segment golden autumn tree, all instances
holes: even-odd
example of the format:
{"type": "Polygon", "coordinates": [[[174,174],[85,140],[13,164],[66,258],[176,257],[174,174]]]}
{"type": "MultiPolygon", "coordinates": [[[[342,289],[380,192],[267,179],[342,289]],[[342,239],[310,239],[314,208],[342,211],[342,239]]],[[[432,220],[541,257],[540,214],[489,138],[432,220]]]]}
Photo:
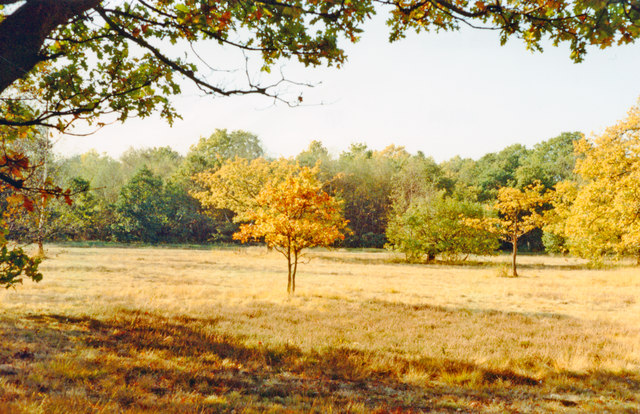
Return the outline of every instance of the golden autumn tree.
{"type": "Polygon", "coordinates": [[[199,173],[192,178],[197,188],[191,191],[191,195],[199,201],[204,208],[206,213],[218,222],[225,223],[222,230],[226,236],[236,231],[239,223],[247,221],[246,213],[257,207],[256,198],[259,193],[267,183],[276,180],[282,180],[295,171],[296,166],[284,159],[276,161],[268,161],[263,158],[257,158],[252,160],[237,157],[226,161],[217,169],[213,169],[199,173]]]}
{"type": "Polygon", "coordinates": [[[512,273],[513,277],[518,277],[516,260],[518,249],[517,243],[520,238],[536,228],[540,228],[544,223],[544,217],[541,211],[548,202],[548,197],[544,191],[544,187],[539,181],[520,190],[510,187],[503,187],[498,190],[497,200],[494,205],[494,209],[498,212],[498,217],[490,217],[479,219],[467,219],[467,223],[474,226],[483,228],[497,235],[503,240],[512,244],[512,273]]]}
{"type": "Polygon", "coordinates": [[[219,169],[206,171],[195,175],[193,179],[202,190],[191,193],[205,207],[210,209],[208,213],[215,213],[214,209],[227,209],[233,211],[236,215],[235,221],[246,221],[244,214],[257,207],[256,197],[268,183],[283,180],[294,173],[299,168],[285,159],[274,161],[268,161],[263,158],[258,158],[251,160],[237,157],[223,163],[219,169]]]}
{"type": "Polygon", "coordinates": [[[575,171],[580,178],[580,184],[565,185],[564,199],[556,204],[561,218],[555,225],[555,231],[566,238],[569,252],[598,262],[607,256],[624,257],[635,257],[640,265],[640,106],[637,105],[630,110],[627,117],[611,127],[606,129],[604,133],[590,140],[586,139],[577,142],[576,147],[577,159],[575,171]]]}
{"type": "Polygon", "coordinates": [[[251,221],[241,225],[234,238],[243,242],[251,240],[264,240],[268,245],[284,255],[288,264],[288,277],[287,292],[291,294],[295,292],[295,280],[298,262],[303,249],[316,246],[330,246],[338,239],[343,239],[347,222],[342,215],[342,203],[322,190],[322,185],[316,178],[317,170],[302,166],[300,171],[281,182],[270,183],[255,197],[258,207],[249,211],[247,217],[251,221]]]}
{"type": "Polygon", "coordinates": [[[576,198],[578,187],[578,182],[566,180],[556,183],[552,191],[548,192],[550,208],[544,212],[544,234],[543,239],[545,246],[545,251],[553,253],[569,253],[569,243],[566,228],[567,221],[572,213],[571,208],[576,198]]]}
{"type": "Polygon", "coordinates": [[[297,268],[303,249],[316,246],[329,246],[339,239],[343,239],[347,223],[342,214],[342,202],[324,191],[322,182],[318,179],[319,167],[301,167],[284,159],[271,162],[261,159],[250,161],[237,158],[226,163],[216,172],[200,173],[195,180],[206,189],[193,194],[205,207],[232,209],[236,214],[233,221],[241,224],[239,230],[234,234],[234,238],[244,243],[251,240],[262,241],[285,256],[288,266],[288,279],[287,292],[291,294],[295,292],[297,268]]]}

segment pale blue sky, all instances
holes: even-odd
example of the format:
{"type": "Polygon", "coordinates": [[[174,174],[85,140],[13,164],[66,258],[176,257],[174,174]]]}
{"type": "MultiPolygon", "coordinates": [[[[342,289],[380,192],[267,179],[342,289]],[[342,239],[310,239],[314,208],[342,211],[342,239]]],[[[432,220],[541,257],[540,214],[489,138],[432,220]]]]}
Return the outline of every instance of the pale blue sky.
{"type": "Polygon", "coordinates": [[[496,32],[468,29],[455,33],[422,33],[389,45],[383,17],[378,17],[368,24],[362,40],[354,45],[347,45],[349,60],[343,68],[303,70],[293,63],[284,67],[285,73],[296,80],[321,81],[321,85],[303,91],[306,103],[325,103],[297,108],[271,104],[269,99],[257,97],[218,98],[200,97],[194,92],[189,92],[174,101],[184,118],[171,128],[159,119],[132,120],[122,125],[112,125],[89,137],[65,137],[55,147],[62,154],[80,153],[92,148],[116,157],[129,147],[170,146],[183,154],[202,136],[209,136],[216,128],[243,129],[258,134],[271,156],[292,156],[306,148],[311,140],[320,140],[336,154],[355,142],[364,142],[377,150],[391,144],[404,146],[411,152],[422,151],[440,161],[458,155],[475,158],[514,143],[530,146],[566,131],[597,132],[621,119],[640,96],[640,44],[603,50],[592,49],[583,63],[573,64],[565,47],[547,47],[543,53],[530,53],[516,38],[501,48],[496,32]]]}

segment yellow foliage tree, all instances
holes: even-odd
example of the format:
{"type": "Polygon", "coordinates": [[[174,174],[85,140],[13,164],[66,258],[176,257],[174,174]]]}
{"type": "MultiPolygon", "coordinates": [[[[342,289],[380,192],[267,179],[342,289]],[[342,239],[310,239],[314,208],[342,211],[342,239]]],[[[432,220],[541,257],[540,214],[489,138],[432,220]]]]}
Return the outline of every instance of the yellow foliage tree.
{"type": "Polygon", "coordinates": [[[551,235],[550,243],[549,247],[545,242],[545,249],[559,253],[568,253],[569,250],[567,242],[566,225],[571,213],[571,207],[576,198],[578,190],[578,183],[571,181],[561,181],[555,184],[553,191],[548,192],[551,208],[544,212],[544,230],[547,236],[551,235]]]}
{"type": "Polygon", "coordinates": [[[503,240],[512,244],[512,273],[513,277],[518,277],[516,260],[518,248],[517,243],[520,238],[536,228],[540,228],[544,223],[543,208],[549,202],[549,198],[540,182],[536,182],[522,190],[510,187],[503,187],[499,189],[497,199],[493,207],[498,213],[499,217],[489,217],[478,219],[466,219],[467,223],[487,230],[497,235],[503,240]]]}
{"type": "Polygon", "coordinates": [[[198,200],[205,209],[206,213],[216,221],[229,224],[227,228],[223,228],[223,232],[234,231],[235,223],[247,221],[245,213],[257,207],[256,197],[268,182],[280,181],[295,171],[296,166],[284,159],[269,162],[263,158],[258,158],[251,160],[237,157],[226,161],[219,168],[199,173],[191,178],[196,184],[195,189],[191,191],[191,195],[198,200]]]}
{"type": "Polygon", "coordinates": [[[558,203],[559,217],[554,230],[565,237],[570,252],[597,262],[607,255],[613,255],[619,257],[631,256],[636,257],[640,265],[640,106],[635,106],[629,112],[627,117],[608,129],[601,135],[591,140],[583,139],[576,144],[577,161],[575,171],[581,179],[580,185],[566,184],[562,199],[558,203]]]}
{"type": "Polygon", "coordinates": [[[283,159],[271,163],[260,159],[249,162],[239,159],[228,162],[217,172],[210,174],[200,174],[197,179],[201,184],[206,185],[207,190],[194,194],[205,206],[232,209],[236,214],[234,221],[241,223],[239,231],[234,234],[234,239],[246,242],[253,240],[263,240],[268,246],[285,255],[288,265],[288,279],[287,292],[291,294],[295,292],[295,278],[298,264],[303,249],[315,246],[329,246],[339,239],[343,239],[347,224],[342,214],[342,202],[322,190],[322,184],[318,179],[319,168],[300,167],[283,159]]]}
{"type": "Polygon", "coordinates": [[[283,180],[288,176],[294,173],[298,167],[284,159],[270,162],[261,157],[250,161],[243,158],[236,157],[235,159],[226,161],[218,170],[205,171],[194,176],[194,181],[202,187],[203,191],[195,191],[192,195],[200,201],[203,206],[212,209],[228,209],[234,211],[238,216],[236,221],[246,221],[243,214],[257,207],[256,198],[262,189],[269,183],[283,180]]]}

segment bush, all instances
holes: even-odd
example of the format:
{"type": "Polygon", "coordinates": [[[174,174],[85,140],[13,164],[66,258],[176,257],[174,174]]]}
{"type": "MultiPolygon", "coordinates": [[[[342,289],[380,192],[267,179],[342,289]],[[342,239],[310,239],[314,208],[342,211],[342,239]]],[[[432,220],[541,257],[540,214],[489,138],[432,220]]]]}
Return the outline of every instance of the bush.
{"type": "Polygon", "coordinates": [[[545,231],[542,236],[542,240],[546,252],[556,254],[567,254],[568,250],[565,244],[566,241],[565,238],[559,235],[545,231]]]}
{"type": "Polygon", "coordinates": [[[484,210],[480,204],[456,199],[439,192],[435,194],[431,194],[411,201],[406,210],[397,212],[390,218],[387,230],[387,237],[389,241],[387,247],[405,254],[407,261],[413,262],[432,261],[438,254],[449,260],[459,260],[464,256],[471,254],[488,254],[494,252],[498,245],[496,237],[487,231],[469,226],[464,221],[464,217],[479,218],[484,216],[484,210]]]}

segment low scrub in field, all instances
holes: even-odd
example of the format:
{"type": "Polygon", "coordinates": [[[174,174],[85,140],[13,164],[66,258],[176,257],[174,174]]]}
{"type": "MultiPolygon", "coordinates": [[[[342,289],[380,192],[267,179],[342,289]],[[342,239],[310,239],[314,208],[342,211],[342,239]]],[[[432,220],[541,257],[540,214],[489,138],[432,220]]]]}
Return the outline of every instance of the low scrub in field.
{"type": "Polygon", "coordinates": [[[632,267],[603,271],[583,270],[580,263],[548,258],[523,258],[521,279],[497,278],[495,267],[420,266],[390,263],[385,253],[314,252],[312,261],[301,268],[298,296],[287,298],[283,259],[258,248],[220,251],[153,249],[98,249],[50,248],[51,259],[44,263],[45,281],[0,293],[0,412],[432,412],[636,412],[640,411],[640,282],[632,267]]]}

